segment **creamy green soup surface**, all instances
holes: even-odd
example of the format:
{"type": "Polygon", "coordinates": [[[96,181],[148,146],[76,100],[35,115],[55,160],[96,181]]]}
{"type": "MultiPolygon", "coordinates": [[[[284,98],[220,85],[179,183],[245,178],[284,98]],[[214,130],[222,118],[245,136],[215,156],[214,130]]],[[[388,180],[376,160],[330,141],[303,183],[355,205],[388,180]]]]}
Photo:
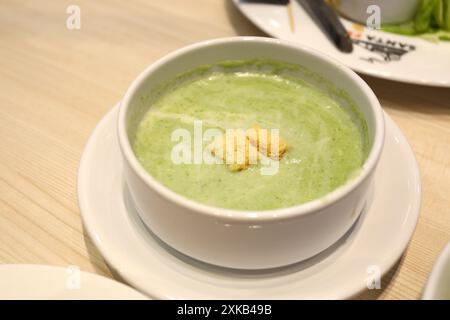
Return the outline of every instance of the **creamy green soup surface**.
{"type": "MultiPolygon", "coordinates": [[[[367,156],[369,144],[366,123],[351,102],[344,106],[337,90],[332,94],[326,90],[310,83],[307,78],[296,77],[296,72],[306,75],[303,67],[266,60],[226,61],[217,64],[200,67],[183,74],[165,85],[150,103],[148,111],[137,126],[132,143],[135,154],[142,165],[155,179],[182,196],[201,203],[217,207],[244,210],[267,210],[297,205],[321,197],[342,185],[359,171],[367,156]],[[171,157],[172,148],[178,143],[171,140],[174,129],[185,128],[194,137],[194,120],[202,120],[203,129],[217,128],[223,131],[228,128],[249,128],[256,123],[266,128],[276,128],[287,143],[287,151],[280,160],[278,172],[273,175],[262,175],[260,169],[263,164],[258,163],[243,171],[233,171],[223,164],[175,164],[171,157]]],[[[202,146],[207,147],[209,141],[204,141],[202,146]]]]}

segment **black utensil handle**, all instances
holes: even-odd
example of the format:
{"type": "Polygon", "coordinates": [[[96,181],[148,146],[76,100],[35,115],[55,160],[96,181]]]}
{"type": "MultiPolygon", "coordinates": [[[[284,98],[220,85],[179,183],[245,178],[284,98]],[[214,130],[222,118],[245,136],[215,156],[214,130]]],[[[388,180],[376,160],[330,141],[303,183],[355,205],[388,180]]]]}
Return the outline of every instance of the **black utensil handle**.
{"type": "Polygon", "coordinates": [[[303,2],[308,5],[310,13],[311,13],[316,17],[316,22],[320,24],[322,28],[341,51],[348,53],[353,51],[353,45],[351,40],[346,30],[339,19],[337,14],[330,6],[326,4],[324,0],[299,0],[301,4],[303,2]]]}

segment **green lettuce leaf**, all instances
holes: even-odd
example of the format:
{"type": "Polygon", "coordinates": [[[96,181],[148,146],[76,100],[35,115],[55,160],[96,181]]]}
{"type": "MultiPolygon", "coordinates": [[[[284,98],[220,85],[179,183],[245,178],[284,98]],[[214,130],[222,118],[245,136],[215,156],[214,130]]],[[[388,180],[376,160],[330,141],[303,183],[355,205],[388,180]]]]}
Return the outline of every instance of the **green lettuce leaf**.
{"type": "Polygon", "coordinates": [[[445,30],[450,31],[450,0],[441,0],[443,4],[443,14],[444,18],[443,19],[443,23],[440,27],[445,30]]]}
{"type": "Polygon", "coordinates": [[[422,33],[428,31],[431,25],[431,23],[435,9],[435,8],[441,0],[422,0],[420,4],[419,9],[416,14],[414,21],[415,28],[418,33],[422,33]]]}
{"type": "Polygon", "coordinates": [[[445,24],[444,5],[444,1],[438,1],[436,5],[433,14],[436,27],[437,26],[442,26],[445,24]]]}
{"type": "Polygon", "coordinates": [[[381,30],[388,32],[410,36],[419,36],[427,40],[434,42],[438,42],[439,40],[450,41],[450,0],[421,0],[419,8],[413,20],[402,24],[397,24],[383,25],[381,30]]]}
{"type": "Polygon", "coordinates": [[[411,36],[413,35],[417,35],[418,33],[415,27],[414,22],[411,21],[406,23],[401,24],[397,24],[383,25],[382,28],[383,31],[400,34],[403,35],[407,35],[411,36]]]}

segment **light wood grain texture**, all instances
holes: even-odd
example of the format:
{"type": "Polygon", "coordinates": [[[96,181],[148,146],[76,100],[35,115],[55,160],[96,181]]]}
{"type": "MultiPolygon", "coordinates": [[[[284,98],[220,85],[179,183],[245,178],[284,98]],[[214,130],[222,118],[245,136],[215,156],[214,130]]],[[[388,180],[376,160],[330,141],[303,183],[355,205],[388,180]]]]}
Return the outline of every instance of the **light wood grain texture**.
{"type": "MultiPolygon", "coordinates": [[[[77,204],[76,181],[79,160],[88,137],[99,120],[121,97],[129,84],[143,68],[170,51],[200,40],[235,35],[263,35],[225,0],[167,1],[158,0],[120,1],[85,0],[69,1],[34,1],[2,0],[0,4],[0,148],[0,263],[33,263],[65,266],[76,265],[85,270],[112,276],[102,257],[84,233],[77,204]],[[82,29],[71,31],[66,28],[66,6],[75,3],[81,7],[82,29]]],[[[405,299],[419,299],[424,284],[438,254],[450,238],[450,89],[431,88],[397,83],[365,77],[381,101],[385,109],[401,128],[409,140],[420,164],[423,186],[423,201],[420,221],[405,255],[383,280],[383,290],[364,293],[358,298],[405,299]]]]}

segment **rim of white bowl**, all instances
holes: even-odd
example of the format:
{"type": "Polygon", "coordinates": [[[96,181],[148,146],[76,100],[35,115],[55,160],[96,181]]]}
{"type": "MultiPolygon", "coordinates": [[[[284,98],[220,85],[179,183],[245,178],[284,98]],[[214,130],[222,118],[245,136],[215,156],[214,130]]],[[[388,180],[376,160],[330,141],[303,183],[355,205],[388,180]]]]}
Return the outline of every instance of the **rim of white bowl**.
{"type": "Polygon", "coordinates": [[[450,267],[450,242],[446,244],[443,250],[438,257],[433,267],[425,287],[422,298],[424,300],[444,299],[442,297],[436,296],[438,289],[443,286],[440,280],[443,275],[446,271],[446,267],[450,267]]]}
{"type": "Polygon", "coordinates": [[[299,45],[289,41],[265,37],[239,36],[214,39],[199,42],[183,47],[164,56],[146,68],[130,85],[120,103],[118,119],[118,135],[120,148],[126,160],[139,178],[160,195],[178,205],[208,216],[234,222],[283,220],[308,214],[329,206],[345,197],[365,180],[375,169],[382,151],[384,140],[384,120],[380,103],[372,90],[364,80],[353,71],[336,60],[311,48],[299,45]],[[281,46],[296,50],[308,55],[316,56],[324,63],[330,65],[346,75],[350,80],[355,82],[369,100],[374,115],[375,133],[372,146],[359,174],[334,190],[319,198],[294,206],[269,210],[237,210],[211,206],[189,199],[173,191],[158,181],[145,170],[136,157],[129,141],[126,126],[126,117],[130,102],[139,87],[151,73],[178,56],[204,47],[239,42],[250,42],[248,41],[281,46]]]}

